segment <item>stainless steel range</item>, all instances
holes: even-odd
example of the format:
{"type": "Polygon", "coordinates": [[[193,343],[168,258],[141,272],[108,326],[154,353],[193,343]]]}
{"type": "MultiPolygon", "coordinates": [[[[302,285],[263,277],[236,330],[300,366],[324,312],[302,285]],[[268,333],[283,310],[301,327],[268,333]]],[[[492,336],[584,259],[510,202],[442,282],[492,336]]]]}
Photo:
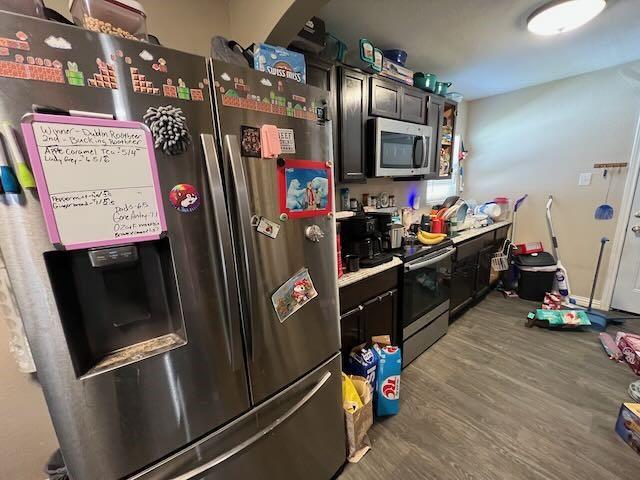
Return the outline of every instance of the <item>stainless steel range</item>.
{"type": "Polygon", "coordinates": [[[450,288],[451,282],[452,256],[455,252],[455,246],[451,240],[446,240],[439,244],[432,246],[408,245],[393,253],[405,262],[401,272],[400,333],[404,368],[446,333],[449,324],[450,288]]]}

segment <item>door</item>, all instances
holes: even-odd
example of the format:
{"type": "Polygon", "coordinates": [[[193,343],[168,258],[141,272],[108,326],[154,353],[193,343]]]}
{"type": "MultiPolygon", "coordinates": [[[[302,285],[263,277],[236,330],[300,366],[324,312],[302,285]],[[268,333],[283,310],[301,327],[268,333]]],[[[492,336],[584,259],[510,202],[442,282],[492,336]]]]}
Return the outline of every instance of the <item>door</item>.
{"type": "Polygon", "coordinates": [[[494,244],[483,248],[478,255],[478,271],[475,296],[478,297],[485,295],[490,289],[491,265],[491,260],[494,254],[497,250],[494,244]]]}
{"type": "Polygon", "coordinates": [[[465,305],[472,300],[476,288],[477,266],[477,255],[473,255],[456,261],[453,266],[453,271],[451,285],[451,310],[453,311],[465,305]]]}
{"type": "Polygon", "coordinates": [[[400,119],[401,106],[402,86],[392,82],[383,80],[377,77],[370,77],[371,90],[370,114],[373,116],[378,116],[396,119],[400,119]]]}
{"type": "Polygon", "coordinates": [[[453,293],[452,288],[451,257],[455,252],[455,247],[449,247],[404,264],[403,287],[403,309],[402,326],[403,330],[410,326],[414,321],[447,301],[453,293]]]}
{"type": "Polygon", "coordinates": [[[340,182],[345,183],[366,181],[366,125],[368,105],[367,76],[349,68],[339,67],[340,86],[338,95],[339,111],[338,125],[333,127],[338,131],[339,151],[338,163],[340,182]]]}
{"type": "MultiPolygon", "coordinates": [[[[254,403],[258,403],[295,381],[337,352],[340,347],[339,317],[337,295],[336,234],[334,217],[323,214],[301,218],[281,218],[278,160],[244,156],[239,138],[244,127],[261,128],[265,123],[292,130],[296,154],[282,154],[283,158],[317,162],[323,167],[332,163],[332,122],[319,121],[315,116],[316,106],[327,104],[328,92],[287,80],[282,80],[251,69],[213,62],[214,81],[220,85],[216,97],[217,122],[224,167],[227,177],[227,200],[230,205],[235,250],[240,280],[239,287],[242,305],[251,394],[254,403]],[[307,269],[317,295],[281,322],[272,303],[272,294],[303,269],[307,269]],[[267,219],[280,226],[275,238],[259,233],[256,229],[256,221],[267,219]],[[305,236],[310,226],[321,234],[315,241],[305,236]],[[270,83],[280,82],[279,87],[266,85],[265,78],[270,83]],[[237,93],[225,95],[221,91],[232,89],[237,93]]],[[[333,201],[333,180],[325,181],[325,198],[333,201]]]]}
{"type": "MultiPolygon", "coordinates": [[[[61,313],[81,324],[96,318],[59,309],[51,285],[53,280],[45,263],[45,254],[55,253],[48,236],[39,200],[33,190],[17,195],[4,194],[0,207],[0,244],[38,370],[38,375],[71,478],[117,480],[137,471],[243,414],[250,408],[246,370],[243,358],[239,304],[234,295],[235,276],[220,174],[215,162],[207,163],[199,135],[214,131],[208,89],[198,87],[207,77],[206,59],[145,43],[144,48],[153,58],[164,58],[170,67],[170,74],[155,70],[139,56],[142,44],[55,23],[3,12],[0,16],[0,37],[14,39],[17,31],[28,32],[29,56],[49,59],[53,64],[28,70],[48,74],[29,80],[0,76],[0,112],[18,133],[20,118],[37,104],[60,108],[114,114],[117,119],[141,122],[148,108],[169,105],[179,106],[186,118],[192,140],[185,154],[169,156],[159,149],[155,151],[168,228],[167,241],[171,248],[172,271],[179,294],[186,344],[113,369],[82,377],[78,376],[72,360],[72,343],[66,340],[61,313]],[[179,73],[186,85],[192,87],[188,100],[134,91],[132,67],[157,88],[179,73]],[[200,193],[200,208],[190,213],[181,213],[170,205],[168,195],[173,187],[186,182],[200,193]],[[98,75],[97,58],[111,65],[109,72],[118,78],[117,88],[91,86],[85,81],[98,75]],[[45,38],[62,38],[74,48],[67,50],[49,48],[45,38]],[[80,73],[68,77],[63,68],[75,70],[80,73]]],[[[22,72],[30,68],[4,57],[3,62],[22,72]]],[[[119,325],[114,317],[112,328],[131,328],[119,325]]],[[[12,48],[11,59],[19,53],[12,48]]]]}
{"type": "Polygon", "coordinates": [[[431,174],[430,178],[435,178],[439,172],[440,156],[442,145],[442,125],[444,117],[444,99],[434,94],[435,95],[428,95],[427,106],[427,123],[432,129],[432,136],[433,146],[431,152],[431,174]]]}
{"type": "Polygon", "coordinates": [[[153,466],[127,480],[228,480],[245,479],[260,480],[289,479],[326,480],[333,477],[346,460],[344,417],[342,407],[341,364],[339,354],[335,354],[332,358],[280,393],[231,423],[153,466]]]}
{"type": "Polygon", "coordinates": [[[426,123],[426,101],[427,97],[424,92],[411,90],[403,87],[402,101],[401,106],[401,120],[423,124],[426,123]]]}
{"type": "Polygon", "coordinates": [[[637,314],[640,314],[640,190],[636,184],[636,189],[630,216],[628,220],[627,229],[615,286],[611,306],[613,308],[637,314]]]}
{"type": "Polygon", "coordinates": [[[343,361],[348,357],[352,349],[363,342],[361,331],[362,314],[363,306],[359,305],[357,307],[341,315],[340,321],[341,327],[341,349],[343,361]]]}
{"type": "Polygon", "coordinates": [[[385,335],[389,335],[394,343],[396,339],[397,298],[397,290],[395,289],[384,293],[370,300],[364,304],[364,309],[362,313],[362,319],[364,335],[363,341],[370,342],[373,336],[385,335]]]}

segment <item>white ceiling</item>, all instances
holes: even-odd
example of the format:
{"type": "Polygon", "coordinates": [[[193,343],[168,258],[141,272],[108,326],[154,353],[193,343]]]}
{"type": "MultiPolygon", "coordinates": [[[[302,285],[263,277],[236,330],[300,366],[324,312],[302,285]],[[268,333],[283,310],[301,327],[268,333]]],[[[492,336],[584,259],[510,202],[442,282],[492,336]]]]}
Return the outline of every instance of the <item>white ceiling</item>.
{"type": "Polygon", "coordinates": [[[381,48],[402,48],[408,52],[407,66],[413,70],[436,73],[442,80],[455,82],[450,91],[458,91],[468,99],[481,98],[629,62],[640,59],[640,0],[609,0],[606,8],[596,19],[577,30],[553,37],[540,37],[529,33],[526,28],[526,20],[530,13],[546,1],[541,0],[332,0],[317,14],[327,22],[327,29],[346,42],[352,52],[356,51],[359,38],[365,37],[381,48]]]}

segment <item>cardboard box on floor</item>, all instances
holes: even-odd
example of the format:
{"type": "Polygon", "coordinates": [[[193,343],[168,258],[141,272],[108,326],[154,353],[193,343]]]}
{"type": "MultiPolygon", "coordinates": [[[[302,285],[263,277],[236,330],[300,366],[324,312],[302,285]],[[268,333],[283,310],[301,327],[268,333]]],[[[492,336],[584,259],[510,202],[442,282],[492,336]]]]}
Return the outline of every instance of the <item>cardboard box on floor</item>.
{"type": "Polygon", "coordinates": [[[616,424],[616,431],[620,436],[636,453],[640,454],[640,403],[624,403],[621,407],[616,424]]]}
{"type": "Polygon", "coordinates": [[[370,442],[367,433],[373,423],[373,412],[372,391],[365,377],[349,376],[364,406],[352,413],[345,409],[345,419],[348,449],[348,460],[352,463],[357,463],[371,448],[370,442]]]}

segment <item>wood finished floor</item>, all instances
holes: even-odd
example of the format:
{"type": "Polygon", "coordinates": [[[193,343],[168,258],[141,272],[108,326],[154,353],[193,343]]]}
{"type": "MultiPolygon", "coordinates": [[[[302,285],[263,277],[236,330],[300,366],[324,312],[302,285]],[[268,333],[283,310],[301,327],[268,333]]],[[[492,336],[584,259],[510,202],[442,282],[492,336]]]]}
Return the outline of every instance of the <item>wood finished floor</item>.
{"type": "MultiPolygon", "coordinates": [[[[451,480],[461,479],[558,480],[640,480],[640,457],[616,435],[614,426],[620,404],[631,401],[626,392],[629,383],[638,379],[626,365],[613,363],[605,357],[595,332],[558,332],[524,327],[526,313],[536,305],[529,302],[505,299],[495,291],[451,325],[448,334],[403,371],[401,387],[401,410],[399,414],[376,423],[370,432],[373,448],[360,463],[347,465],[339,480],[368,480],[381,478],[451,480]]],[[[640,322],[627,322],[623,330],[640,333],[640,322]]]]}

